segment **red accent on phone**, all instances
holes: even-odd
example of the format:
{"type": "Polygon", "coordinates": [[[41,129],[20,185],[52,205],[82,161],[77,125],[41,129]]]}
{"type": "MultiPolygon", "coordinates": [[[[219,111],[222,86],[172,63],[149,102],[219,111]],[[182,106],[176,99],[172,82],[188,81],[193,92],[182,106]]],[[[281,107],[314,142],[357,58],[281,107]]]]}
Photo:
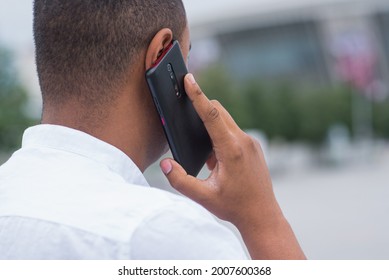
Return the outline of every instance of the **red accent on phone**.
{"type": "Polygon", "coordinates": [[[158,58],[154,63],[152,66],[152,68],[158,65],[167,53],[173,46],[173,40],[168,46],[158,58]]]}

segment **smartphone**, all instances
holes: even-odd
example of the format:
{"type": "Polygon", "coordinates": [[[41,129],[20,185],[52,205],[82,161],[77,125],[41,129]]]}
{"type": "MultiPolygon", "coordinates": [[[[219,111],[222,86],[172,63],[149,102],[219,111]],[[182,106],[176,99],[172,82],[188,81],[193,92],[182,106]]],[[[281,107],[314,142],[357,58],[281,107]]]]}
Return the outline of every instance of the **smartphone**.
{"type": "Polygon", "coordinates": [[[178,41],[173,41],[151,68],[146,71],[146,79],[156,108],[160,117],[161,121],[170,149],[175,160],[185,169],[187,173],[193,176],[197,176],[212,152],[212,146],[211,141],[204,125],[193,106],[185,91],[184,82],[184,77],[188,72],[178,41]]]}

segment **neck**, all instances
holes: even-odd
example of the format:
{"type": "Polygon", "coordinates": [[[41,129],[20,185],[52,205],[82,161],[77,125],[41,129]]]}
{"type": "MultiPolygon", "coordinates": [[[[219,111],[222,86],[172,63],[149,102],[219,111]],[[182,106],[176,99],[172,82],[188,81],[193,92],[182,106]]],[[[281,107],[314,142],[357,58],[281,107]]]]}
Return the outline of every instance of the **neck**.
{"type": "Polygon", "coordinates": [[[166,147],[166,144],[161,127],[154,124],[158,123],[157,115],[154,108],[150,107],[151,98],[148,96],[126,93],[119,96],[114,104],[108,106],[102,110],[91,109],[87,110],[78,104],[70,102],[57,108],[53,106],[45,106],[42,116],[42,123],[60,125],[68,127],[82,131],[91,135],[116,147],[129,156],[142,172],[161,156],[166,147]]]}

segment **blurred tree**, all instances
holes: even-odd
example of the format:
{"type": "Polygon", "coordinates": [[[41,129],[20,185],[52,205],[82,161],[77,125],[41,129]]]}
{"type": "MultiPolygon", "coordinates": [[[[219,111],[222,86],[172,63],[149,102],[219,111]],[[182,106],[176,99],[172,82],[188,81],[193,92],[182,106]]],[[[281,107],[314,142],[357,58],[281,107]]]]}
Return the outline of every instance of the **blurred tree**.
{"type": "MultiPolygon", "coordinates": [[[[270,139],[279,138],[290,141],[301,141],[313,144],[321,144],[327,137],[327,133],[331,126],[341,124],[351,132],[352,126],[351,99],[353,94],[350,88],[343,86],[320,88],[301,89],[301,86],[289,83],[271,84],[258,80],[249,81],[245,84],[234,84],[221,67],[212,67],[203,72],[199,81],[203,89],[210,98],[218,99],[226,108],[243,129],[258,129],[264,132],[270,139]]],[[[379,118],[383,120],[383,115],[389,116],[389,110],[381,109],[382,113],[379,118]]],[[[383,121],[377,122],[377,126],[384,127],[383,121]]]]}
{"type": "Polygon", "coordinates": [[[27,102],[28,100],[26,91],[17,79],[17,74],[14,66],[12,62],[12,54],[7,50],[0,47],[0,152],[8,152],[17,148],[20,147],[21,139],[22,134],[25,128],[29,126],[33,123],[32,119],[28,117],[25,111],[27,102]]]}
{"type": "Polygon", "coordinates": [[[374,104],[373,111],[373,122],[374,130],[376,134],[379,138],[382,138],[389,139],[389,100],[387,99],[388,100],[384,101],[374,104]]]}
{"type": "Polygon", "coordinates": [[[333,126],[341,124],[351,132],[352,128],[351,96],[353,93],[348,87],[339,86],[338,87],[321,89],[312,89],[308,92],[305,92],[298,96],[298,110],[300,118],[299,128],[300,127],[298,138],[309,142],[319,144],[326,139],[328,130],[333,126]]]}

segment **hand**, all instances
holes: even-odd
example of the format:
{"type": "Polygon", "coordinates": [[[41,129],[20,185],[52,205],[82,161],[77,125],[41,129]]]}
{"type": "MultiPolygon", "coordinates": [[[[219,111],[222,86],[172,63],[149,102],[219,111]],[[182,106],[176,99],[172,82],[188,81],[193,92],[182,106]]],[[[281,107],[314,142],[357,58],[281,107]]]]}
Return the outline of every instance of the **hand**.
{"type": "Polygon", "coordinates": [[[275,197],[268,169],[259,143],[240,129],[232,118],[219,102],[209,100],[204,94],[194,79],[193,75],[189,74],[185,78],[185,87],[188,95],[205,126],[213,143],[213,155],[207,163],[211,170],[210,176],[205,180],[201,180],[189,175],[185,171],[178,163],[171,159],[166,159],[161,162],[161,167],[173,188],[200,204],[219,218],[232,222],[240,231],[252,258],[280,259],[285,258],[305,258],[291,229],[284,217],[275,197]],[[285,252],[280,251],[283,247],[285,252]]]}

